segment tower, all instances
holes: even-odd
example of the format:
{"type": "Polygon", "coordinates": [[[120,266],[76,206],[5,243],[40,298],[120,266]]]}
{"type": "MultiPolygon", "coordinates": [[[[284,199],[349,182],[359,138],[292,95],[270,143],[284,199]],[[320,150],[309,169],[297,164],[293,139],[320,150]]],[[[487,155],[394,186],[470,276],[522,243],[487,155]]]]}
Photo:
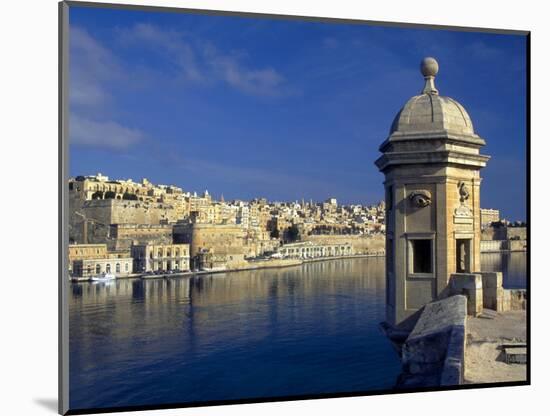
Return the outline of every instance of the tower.
{"type": "Polygon", "coordinates": [[[393,326],[406,328],[412,324],[412,317],[423,305],[445,295],[451,273],[468,273],[480,270],[480,169],[486,166],[489,157],[478,153],[485,141],[475,133],[470,117],[462,105],[448,97],[441,96],[435,86],[435,77],[439,69],[437,61],[433,58],[426,58],[421,61],[420,69],[425,81],[420,95],[413,96],[397,114],[392,124],[388,138],[381,145],[379,149],[382,154],[375,162],[380,171],[385,175],[386,225],[386,322],[393,326]]]}

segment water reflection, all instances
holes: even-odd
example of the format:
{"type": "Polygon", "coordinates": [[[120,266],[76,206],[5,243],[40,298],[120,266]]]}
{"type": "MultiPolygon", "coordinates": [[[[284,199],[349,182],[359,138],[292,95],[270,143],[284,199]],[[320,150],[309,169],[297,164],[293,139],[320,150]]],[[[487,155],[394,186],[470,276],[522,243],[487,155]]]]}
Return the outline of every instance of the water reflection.
{"type": "Polygon", "coordinates": [[[501,253],[483,253],[481,256],[481,267],[483,271],[501,271],[503,274],[503,287],[513,289],[526,287],[526,276],[527,256],[527,252],[505,252],[501,253]]]}
{"type": "Polygon", "coordinates": [[[198,278],[181,278],[150,280],[120,280],[107,284],[71,284],[70,309],[70,370],[71,408],[80,408],[167,403],[385,389],[393,387],[400,368],[398,357],[376,325],[384,319],[384,258],[345,259],[312,263],[296,267],[209,275],[198,278]]]}

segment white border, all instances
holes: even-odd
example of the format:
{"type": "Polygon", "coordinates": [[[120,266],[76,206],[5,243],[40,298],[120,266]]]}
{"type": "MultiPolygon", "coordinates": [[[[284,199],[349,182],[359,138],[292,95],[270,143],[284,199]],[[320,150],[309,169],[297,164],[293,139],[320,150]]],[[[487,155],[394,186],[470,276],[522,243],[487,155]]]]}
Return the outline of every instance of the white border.
{"type": "MultiPolygon", "coordinates": [[[[2,216],[2,259],[0,315],[2,320],[2,362],[3,398],[0,403],[1,413],[9,415],[53,415],[57,391],[57,110],[57,0],[6,1],[2,6],[0,30],[2,42],[0,114],[3,149],[0,167],[3,181],[2,216]],[[37,273],[22,272],[28,266],[37,273]]],[[[523,414],[545,407],[549,381],[547,313],[545,308],[550,278],[544,269],[546,195],[545,166],[548,153],[547,120],[549,89],[548,80],[550,31],[546,2],[476,1],[445,2],[432,0],[419,2],[400,0],[370,3],[348,0],[326,2],[297,0],[207,0],[195,1],[173,0],[127,1],[136,4],[314,16],[527,30],[532,30],[532,190],[532,302],[533,306],[532,327],[533,351],[532,386],[506,388],[338,399],[141,412],[130,413],[142,415],[210,415],[243,416],[315,413],[321,415],[348,414],[392,414],[405,411],[408,415],[523,414]]]]}

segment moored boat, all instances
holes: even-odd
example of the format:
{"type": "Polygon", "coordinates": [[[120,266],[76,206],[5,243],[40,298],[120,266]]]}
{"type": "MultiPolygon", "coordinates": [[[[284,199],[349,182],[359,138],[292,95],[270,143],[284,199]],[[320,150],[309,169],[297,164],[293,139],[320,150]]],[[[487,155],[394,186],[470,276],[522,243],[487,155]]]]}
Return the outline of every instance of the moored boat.
{"type": "Polygon", "coordinates": [[[94,276],[93,275],[90,279],[91,281],[102,282],[115,280],[116,278],[116,276],[112,273],[108,272],[104,272],[98,275],[94,276]]]}

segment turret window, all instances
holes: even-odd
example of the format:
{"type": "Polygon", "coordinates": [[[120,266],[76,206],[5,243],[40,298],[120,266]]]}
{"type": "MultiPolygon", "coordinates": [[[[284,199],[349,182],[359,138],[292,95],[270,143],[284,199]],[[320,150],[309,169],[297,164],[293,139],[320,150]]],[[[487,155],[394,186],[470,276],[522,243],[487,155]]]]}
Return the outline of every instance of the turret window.
{"type": "Polygon", "coordinates": [[[417,274],[431,274],[433,271],[432,265],[433,261],[432,254],[432,239],[415,239],[410,241],[411,247],[411,259],[412,273],[417,274]]]}

